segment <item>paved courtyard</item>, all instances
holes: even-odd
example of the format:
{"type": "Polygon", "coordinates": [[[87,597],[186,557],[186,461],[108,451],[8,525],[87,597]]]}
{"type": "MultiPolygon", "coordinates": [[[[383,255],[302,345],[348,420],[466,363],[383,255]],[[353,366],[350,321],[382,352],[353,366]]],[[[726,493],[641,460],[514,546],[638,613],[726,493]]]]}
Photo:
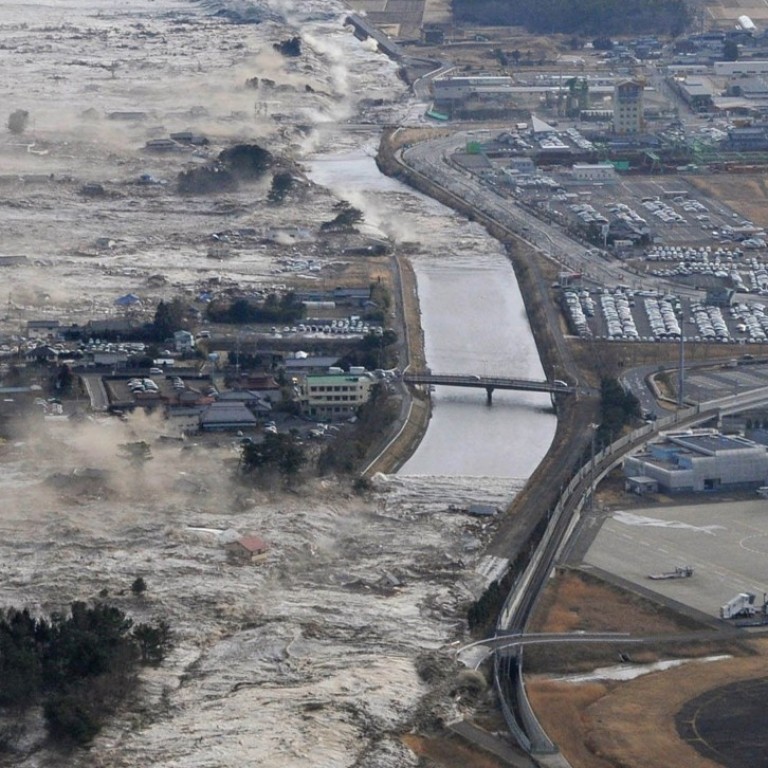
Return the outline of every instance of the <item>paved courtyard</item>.
{"type": "Polygon", "coordinates": [[[670,507],[655,506],[629,511],[616,510],[608,514],[584,559],[585,566],[594,566],[676,601],[713,616],[719,616],[719,607],[740,592],[753,592],[761,604],[764,592],[768,592],[768,501],[761,499],[713,503],[711,497],[698,504],[670,507]],[[660,581],[649,579],[649,575],[674,571],[675,566],[694,566],[692,578],[660,581]]]}

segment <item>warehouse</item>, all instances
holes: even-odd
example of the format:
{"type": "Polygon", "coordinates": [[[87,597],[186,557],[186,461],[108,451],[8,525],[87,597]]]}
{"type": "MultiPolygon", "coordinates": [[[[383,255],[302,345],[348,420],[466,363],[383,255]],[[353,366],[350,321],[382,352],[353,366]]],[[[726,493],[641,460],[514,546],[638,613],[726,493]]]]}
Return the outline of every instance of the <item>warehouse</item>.
{"type": "Polygon", "coordinates": [[[623,471],[627,478],[644,477],[656,480],[660,490],[668,493],[708,491],[758,487],[765,485],[768,474],[768,453],[765,447],[739,436],[726,436],[715,430],[704,429],[663,434],[659,440],[648,444],[641,452],[625,459],[623,471]]]}

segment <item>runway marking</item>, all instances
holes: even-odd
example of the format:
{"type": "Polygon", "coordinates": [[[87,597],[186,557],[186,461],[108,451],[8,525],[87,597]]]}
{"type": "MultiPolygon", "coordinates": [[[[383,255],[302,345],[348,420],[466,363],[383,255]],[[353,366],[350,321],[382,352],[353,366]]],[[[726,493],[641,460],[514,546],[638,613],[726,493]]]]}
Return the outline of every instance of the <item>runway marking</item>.
{"type": "Polygon", "coordinates": [[[718,525],[698,526],[693,525],[679,521],[669,521],[645,516],[623,511],[617,511],[612,515],[613,519],[625,525],[641,527],[652,527],[689,530],[715,536],[715,530],[726,530],[725,526],[718,525]]]}
{"type": "Polygon", "coordinates": [[[739,547],[744,550],[755,554],[762,555],[768,554],[768,544],[765,549],[755,549],[745,545],[746,542],[752,539],[768,538],[768,533],[759,533],[742,538],[739,542],[739,547]]]}

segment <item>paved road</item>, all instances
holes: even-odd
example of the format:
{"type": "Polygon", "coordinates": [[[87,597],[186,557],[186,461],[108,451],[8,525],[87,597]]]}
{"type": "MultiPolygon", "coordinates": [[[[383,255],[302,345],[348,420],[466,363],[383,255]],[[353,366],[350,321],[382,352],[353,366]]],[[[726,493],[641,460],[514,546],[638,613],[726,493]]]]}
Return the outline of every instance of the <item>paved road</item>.
{"type": "Polygon", "coordinates": [[[494,755],[507,764],[519,768],[535,768],[536,764],[527,756],[518,749],[513,747],[504,740],[482,729],[469,721],[463,720],[448,726],[450,730],[486,751],[494,755]]]}
{"type": "Polygon", "coordinates": [[[83,382],[89,397],[92,411],[97,412],[105,412],[108,408],[109,402],[105,388],[103,383],[101,374],[79,374],[83,382]]]}

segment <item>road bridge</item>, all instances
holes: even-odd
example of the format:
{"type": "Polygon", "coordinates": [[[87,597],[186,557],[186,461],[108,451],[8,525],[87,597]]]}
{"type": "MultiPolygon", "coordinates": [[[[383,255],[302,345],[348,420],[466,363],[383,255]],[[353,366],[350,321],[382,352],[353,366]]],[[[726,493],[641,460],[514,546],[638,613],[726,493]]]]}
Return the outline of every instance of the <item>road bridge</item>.
{"type": "Polygon", "coordinates": [[[577,390],[564,382],[558,381],[553,382],[503,377],[455,374],[409,373],[403,376],[406,383],[424,385],[439,385],[460,387],[479,388],[486,390],[488,406],[492,404],[492,395],[494,390],[513,390],[551,393],[551,395],[564,394],[572,394],[577,390]]]}

